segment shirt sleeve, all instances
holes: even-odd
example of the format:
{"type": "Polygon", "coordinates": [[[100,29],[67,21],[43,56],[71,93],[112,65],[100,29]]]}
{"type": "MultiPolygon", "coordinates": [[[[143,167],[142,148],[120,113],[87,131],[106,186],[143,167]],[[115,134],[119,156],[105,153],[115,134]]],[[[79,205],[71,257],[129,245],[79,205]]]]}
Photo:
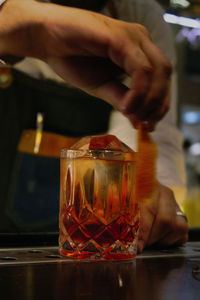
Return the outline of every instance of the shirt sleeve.
{"type": "MultiPolygon", "coordinates": [[[[177,105],[177,93],[176,72],[174,68],[172,79],[170,101],[170,109],[164,118],[160,121],[152,135],[153,138],[158,148],[157,173],[157,178],[159,182],[171,188],[174,192],[176,199],[180,205],[183,203],[186,192],[186,177],[183,147],[183,138],[176,125],[177,105]]],[[[169,27],[163,20],[163,11],[159,5],[155,1],[149,0],[142,0],[138,1],[130,0],[125,0],[129,6],[129,19],[130,17],[130,4],[133,3],[133,20],[147,27],[152,37],[153,42],[159,47],[175,68],[175,52],[173,42],[173,37],[169,27]]],[[[128,119],[124,117],[119,111],[113,111],[110,119],[110,123],[108,133],[116,135],[120,139],[135,150],[137,149],[136,140],[136,131],[132,126],[128,119]]]]}

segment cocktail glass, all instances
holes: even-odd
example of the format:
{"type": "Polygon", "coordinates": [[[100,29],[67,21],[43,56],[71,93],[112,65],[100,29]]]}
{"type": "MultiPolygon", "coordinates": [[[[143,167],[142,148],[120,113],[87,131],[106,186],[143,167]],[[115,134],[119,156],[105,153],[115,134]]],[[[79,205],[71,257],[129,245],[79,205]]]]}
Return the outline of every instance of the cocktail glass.
{"type": "Polygon", "coordinates": [[[139,206],[135,199],[135,171],[136,153],[127,146],[121,142],[114,136],[95,136],[83,138],[69,150],[65,149],[61,150],[60,204],[59,227],[60,232],[59,237],[59,251],[61,255],[72,258],[83,259],[99,259],[118,260],[135,258],[137,250],[137,240],[139,228],[139,206]]]}

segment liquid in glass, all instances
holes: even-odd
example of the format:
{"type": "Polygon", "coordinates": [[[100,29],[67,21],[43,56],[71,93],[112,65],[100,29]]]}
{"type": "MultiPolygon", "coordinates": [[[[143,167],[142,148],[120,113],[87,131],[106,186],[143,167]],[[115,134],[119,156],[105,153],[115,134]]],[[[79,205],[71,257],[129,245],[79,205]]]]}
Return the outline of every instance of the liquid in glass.
{"type": "Polygon", "coordinates": [[[59,225],[60,229],[59,242],[59,250],[60,254],[68,257],[82,259],[101,259],[116,260],[135,258],[137,250],[137,241],[139,226],[139,206],[135,199],[135,169],[136,153],[132,152],[121,151],[121,149],[93,149],[91,146],[90,149],[68,150],[61,151],[61,172],[60,195],[60,208],[59,225]]]}

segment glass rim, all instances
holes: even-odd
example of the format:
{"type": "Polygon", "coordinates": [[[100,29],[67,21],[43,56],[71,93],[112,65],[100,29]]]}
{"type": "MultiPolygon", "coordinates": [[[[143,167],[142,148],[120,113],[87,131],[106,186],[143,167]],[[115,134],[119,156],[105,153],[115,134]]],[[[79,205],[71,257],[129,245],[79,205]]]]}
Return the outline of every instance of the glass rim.
{"type": "Polygon", "coordinates": [[[118,154],[121,155],[130,156],[129,158],[133,157],[132,158],[133,160],[136,158],[137,152],[131,151],[122,151],[119,149],[80,149],[71,149],[63,148],[62,150],[61,148],[60,157],[63,158],[78,158],[82,157],[89,158],[87,157],[94,158],[95,160],[96,156],[92,157],[92,154],[101,154],[105,153],[108,154],[112,154],[112,153],[116,155],[118,154]]]}

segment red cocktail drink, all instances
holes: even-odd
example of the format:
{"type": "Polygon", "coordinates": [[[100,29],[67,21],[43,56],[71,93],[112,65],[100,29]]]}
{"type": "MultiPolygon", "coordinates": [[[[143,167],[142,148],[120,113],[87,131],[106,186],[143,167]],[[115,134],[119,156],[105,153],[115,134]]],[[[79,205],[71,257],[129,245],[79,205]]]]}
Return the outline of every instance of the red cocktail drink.
{"type": "Polygon", "coordinates": [[[84,258],[95,259],[127,259],[135,257],[137,248],[137,239],[139,224],[139,208],[138,204],[135,200],[135,169],[136,153],[122,151],[119,149],[72,149],[70,150],[63,150],[61,154],[61,173],[60,196],[60,227],[59,250],[61,255],[80,259],[84,258]]]}

